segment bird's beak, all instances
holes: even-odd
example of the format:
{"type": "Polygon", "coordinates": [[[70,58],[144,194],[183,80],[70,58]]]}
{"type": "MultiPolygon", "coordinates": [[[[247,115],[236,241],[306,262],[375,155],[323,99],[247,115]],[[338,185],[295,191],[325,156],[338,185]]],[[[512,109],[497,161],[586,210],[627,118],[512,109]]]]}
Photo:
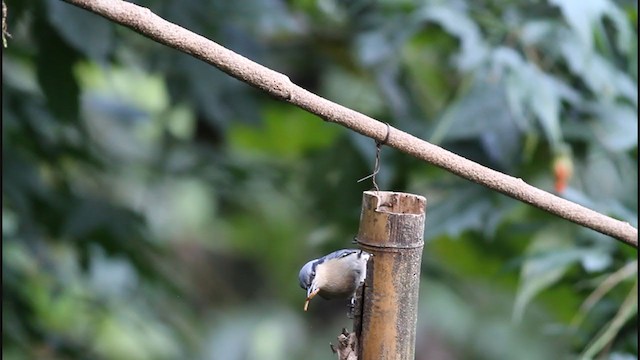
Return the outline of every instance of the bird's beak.
{"type": "Polygon", "coordinates": [[[308,306],[311,299],[317,295],[320,290],[311,286],[307,289],[307,297],[304,304],[304,310],[305,312],[308,310],[308,306]]]}

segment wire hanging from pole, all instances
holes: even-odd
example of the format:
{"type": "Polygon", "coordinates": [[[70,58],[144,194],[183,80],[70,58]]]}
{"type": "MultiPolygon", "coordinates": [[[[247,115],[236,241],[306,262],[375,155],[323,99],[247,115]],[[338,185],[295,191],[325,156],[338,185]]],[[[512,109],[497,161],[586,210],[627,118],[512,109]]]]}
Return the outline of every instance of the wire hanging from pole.
{"type": "Polygon", "coordinates": [[[380,170],[380,161],[381,147],[387,143],[389,139],[390,133],[390,125],[387,123],[385,123],[387,127],[386,135],[383,141],[375,140],[376,146],[376,151],[374,168],[373,173],[367,176],[362,178],[357,181],[358,183],[371,178],[376,192],[380,192],[378,185],[376,181],[376,176],[380,170]]]}

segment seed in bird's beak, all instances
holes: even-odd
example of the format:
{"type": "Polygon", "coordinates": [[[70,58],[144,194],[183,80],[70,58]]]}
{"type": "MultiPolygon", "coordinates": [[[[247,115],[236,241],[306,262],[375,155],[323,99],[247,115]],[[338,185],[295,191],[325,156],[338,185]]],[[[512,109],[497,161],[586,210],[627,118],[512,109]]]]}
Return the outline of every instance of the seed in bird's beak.
{"type": "Polygon", "coordinates": [[[304,309],[305,313],[308,309],[308,306],[312,298],[316,295],[317,295],[320,290],[319,289],[315,289],[317,290],[312,291],[308,296],[305,301],[304,305],[304,309]]]}

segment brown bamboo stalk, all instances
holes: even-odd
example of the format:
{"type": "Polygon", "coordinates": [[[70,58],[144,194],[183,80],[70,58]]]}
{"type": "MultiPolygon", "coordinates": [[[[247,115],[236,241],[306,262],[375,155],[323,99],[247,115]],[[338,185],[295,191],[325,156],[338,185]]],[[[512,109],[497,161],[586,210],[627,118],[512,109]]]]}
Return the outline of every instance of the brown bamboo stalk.
{"type": "Polygon", "coordinates": [[[363,196],[363,203],[359,231],[356,239],[362,249],[374,255],[369,261],[362,305],[362,326],[359,333],[359,360],[384,360],[388,359],[411,360],[415,359],[415,344],[418,308],[418,299],[425,218],[426,199],[422,196],[404,193],[381,191],[366,191],[363,196]]]}

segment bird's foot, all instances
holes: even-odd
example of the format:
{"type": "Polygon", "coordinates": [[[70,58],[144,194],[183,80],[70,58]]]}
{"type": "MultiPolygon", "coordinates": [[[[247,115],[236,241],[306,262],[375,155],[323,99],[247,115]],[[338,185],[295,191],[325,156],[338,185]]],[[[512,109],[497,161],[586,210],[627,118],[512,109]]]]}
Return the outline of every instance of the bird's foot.
{"type": "Polygon", "coordinates": [[[355,314],[355,307],[356,301],[355,297],[351,297],[349,300],[347,316],[348,318],[353,319],[355,314]]]}

